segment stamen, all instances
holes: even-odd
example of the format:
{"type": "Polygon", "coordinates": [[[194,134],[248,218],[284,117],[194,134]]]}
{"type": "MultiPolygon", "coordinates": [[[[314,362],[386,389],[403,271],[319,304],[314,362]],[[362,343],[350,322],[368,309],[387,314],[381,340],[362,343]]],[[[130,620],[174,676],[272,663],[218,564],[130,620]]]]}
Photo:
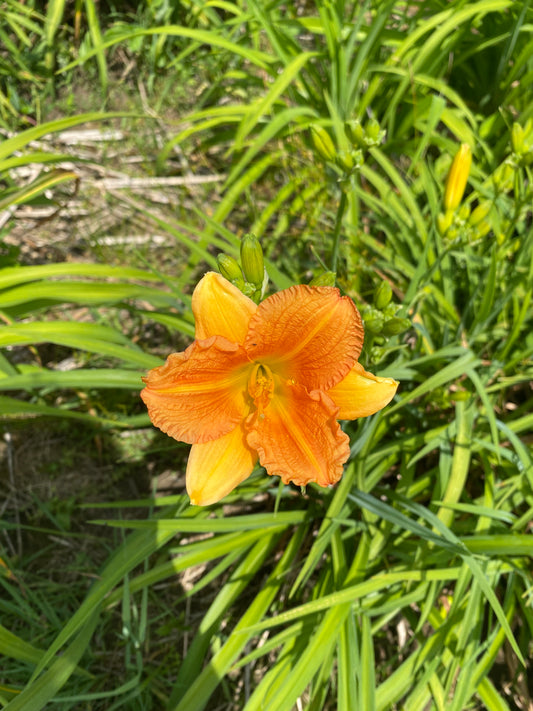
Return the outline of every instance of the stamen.
{"type": "Polygon", "coordinates": [[[248,391],[256,406],[260,417],[264,416],[263,412],[269,404],[274,392],[274,379],[271,371],[267,366],[260,363],[256,363],[253,368],[248,383],[248,391]]]}

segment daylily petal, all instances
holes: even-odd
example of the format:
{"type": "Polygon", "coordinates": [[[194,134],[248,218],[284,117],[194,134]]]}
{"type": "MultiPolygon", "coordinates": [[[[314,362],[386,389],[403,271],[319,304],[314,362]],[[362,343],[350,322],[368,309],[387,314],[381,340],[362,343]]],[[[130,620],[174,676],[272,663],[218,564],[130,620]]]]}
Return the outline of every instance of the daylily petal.
{"type": "Polygon", "coordinates": [[[219,336],[214,336],[209,339],[195,342],[182,353],[171,354],[164,365],[151,370],[144,380],[146,387],[141,393],[153,424],[175,439],[190,443],[206,442],[220,437],[235,428],[249,410],[245,400],[247,396],[247,381],[250,364],[242,347],[219,336]]]}
{"type": "Polygon", "coordinates": [[[357,362],[352,369],[342,381],[329,390],[328,394],[339,408],[337,418],[341,420],[350,420],[371,415],[383,408],[391,401],[395,394],[399,383],[395,379],[377,377],[367,371],[357,362]]]}
{"type": "Polygon", "coordinates": [[[205,506],[217,502],[229,493],[251,474],[257,461],[257,453],[246,444],[244,430],[240,424],[235,429],[222,437],[211,442],[193,445],[190,452],[186,474],[186,486],[192,504],[205,506]]]}
{"type": "Polygon", "coordinates": [[[232,284],[218,273],[208,272],[200,281],[194,290],[192,297],[192,308],[195,320],[195,335],[197,339],[205,339],[215,335],[223,336],[234,343],[243,343],[247,332],[250,319],[257,309],[257,305],[232,284]]]}
{"type": "Polygon", "coordinates": [[[263,413],[254,412],[246,421],[245,426],[249,431],[247,437],[248,444],[258,452],[260,461],[270,475],[279,475],[284,483],[293,482],[299,486],[313,481],[324,487],[335,483],[342,477],[343,465],[349,455],[349,440],[336,421],[337,408],[328,396],[320,391],[307,392],[304,387],[288,383],[281,385],[276,378],[276,391],[270,403],[263,413]]]}
{"type": "Polygon", "coordinates": [[[251,360],[264,363],[287,379],[305,385],[308,391],[316,389],[328,390],[345,377],[359,355],[363,344],[364,333],[360,314],[351,299],[340,296],[338,289],[330,287],[312,287],[301,285],[288,288],[269,297],[259,304],[257,311],[251,318],[248,333],[244,344],[251,360]]]}

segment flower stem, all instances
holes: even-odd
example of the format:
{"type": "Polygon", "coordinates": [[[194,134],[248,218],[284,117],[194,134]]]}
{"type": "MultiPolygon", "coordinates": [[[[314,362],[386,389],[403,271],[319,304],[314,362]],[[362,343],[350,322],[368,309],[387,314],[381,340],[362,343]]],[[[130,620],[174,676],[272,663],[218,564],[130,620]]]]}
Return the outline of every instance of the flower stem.
{"type": "Polygon", "coordinates": [[[341,192],[341,196],[337,211],[333,236],[333,245],[331,263],[331,271],[336,273],[337,269],[338,254],[340,240],[341,228],[344,214],[347,204],[347,197],[346,193],[343,189],[341,192]]]}

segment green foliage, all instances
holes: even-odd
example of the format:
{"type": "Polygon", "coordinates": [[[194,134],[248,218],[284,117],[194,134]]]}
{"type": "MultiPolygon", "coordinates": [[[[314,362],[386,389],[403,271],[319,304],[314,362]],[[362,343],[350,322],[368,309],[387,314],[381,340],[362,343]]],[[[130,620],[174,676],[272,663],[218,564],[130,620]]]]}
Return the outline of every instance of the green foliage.
{"type": "MultiPolygon", "coordinates": [[[[108,510],[90,531],[107,551],[89,590],[78,580],[67,596],[60,583],[24,582],[29,561],[0,548],[2,603],[0,701],[7,710],[36,711],[51,702],[61,708],[202,710],[218,706],[249,711],[387,709],[508,709],[531,700],[533,690],[513,678],[531,675],[533,458],[531,447],[533,351],[533,176],[532,7],[507,0],[395,2],[203,2],[139,4],[128,14],[97,15],[94,2],[74,6],[86,29],[78,54],[57,42],[70,34],[67,3],[48,3],[46,13],[10,2],[10,65],[0,66],[16,89],[0,95],[5,117],[24,114],[11,98],[20,85],[22,46],[29,35],[41,36],[39,67],[67,79],[95,62],[102,91],[109,85],[112,48],[139,53],[152,76],[196,63],[205,73],[191,111],[181,116],[156,158],[159,173],[174,171],[173,152],[180,149],[190,165],[227,175],[209,213],[202,195],[181,224],[145,209],[145,217],[176,239],[184,267],[178,279],[148,257],[143,268],[71,262],[0,269],[0,415],[7,429],[32,417],[60,418],[104,434],[150,427],[136,396],[143,372],[161,362],[170,341],[186,343],[195,334],[188,294],[201,268],[219,265],[241,279],[239,234],[260,237],[270,282],[279,290],[295,282],[336,283],[357,302],[367,325],[362,365],[401,382],[395,402],[377,415],[344,426],[352,441],[351,457],[339,486],[327,491],[311,484],[304,495],[256,473],[222,502],[206,509],[191,508],[185,495],[100,504],[108,510]],[[474,157],[464,198],[456,208],[444,210],[445,178],[459,143],[469,143],[474,157]],[[39,350],[46,344],[75,356],[77,368],[63,371],[43,363],[39,350]],[[109,639],[118,649],[120,673],[103,673],[100,659],[109,639]],[[152,323],[165,326],[165,342],[156,346],[145,329],[152,323]],[[76,307],[91,317],[77,321],[76,307]]],[[[1,209],[10,209],[79,179],[76,170],[62,168],[63,156],[30,150],[30,141],[81,122],[109,120],[112,115],[91,113],[38,125],[6,139],[0,148],[1,209]],[[21,189],[13,169],[32,162],[52,167],[21,189]]],[[[55,539],[74,541],[72,500],[65,509],[56,501],[47,514],[55,539]]],[[[3,533],[30,532],[32,524],[6,518],[3,533]]],[[[259,286],[262,264],[242,261],[259,286]]]]}

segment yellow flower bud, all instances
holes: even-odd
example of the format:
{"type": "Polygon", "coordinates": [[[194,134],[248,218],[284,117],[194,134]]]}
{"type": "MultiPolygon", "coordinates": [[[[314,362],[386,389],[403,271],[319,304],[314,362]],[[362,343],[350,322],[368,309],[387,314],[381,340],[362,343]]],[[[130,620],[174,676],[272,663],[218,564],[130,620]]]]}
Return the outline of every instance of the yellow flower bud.
{"type": "Polygon", "coordinates": [[[447,210],[455,210],[459,205],[462,199],[469,175],[472,159],[472,154],[469,144],[462,143],[453,160],[447,177],[444,198],[444,205],[447,210]]]}

